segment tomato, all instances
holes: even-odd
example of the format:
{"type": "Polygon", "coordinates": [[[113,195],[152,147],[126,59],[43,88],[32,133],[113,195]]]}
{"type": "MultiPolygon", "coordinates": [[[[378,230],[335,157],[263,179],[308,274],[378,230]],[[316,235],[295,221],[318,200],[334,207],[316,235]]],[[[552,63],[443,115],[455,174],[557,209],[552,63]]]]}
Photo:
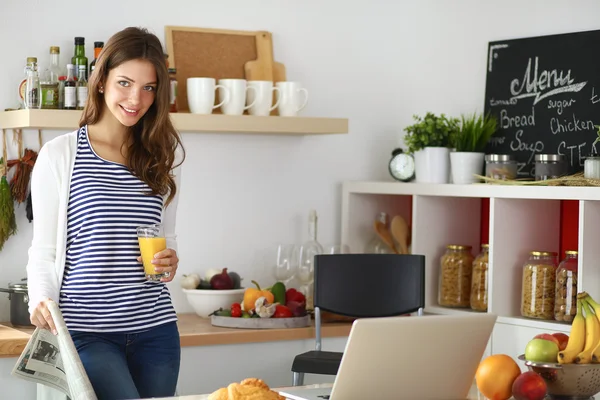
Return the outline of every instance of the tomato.
{"type": "Polygon", "coordinates": [[[276,308],[273,318],[288,318],[293,317],[293,313],[292,312],[289,308],[283,305],[277,305],[276,308]]]}

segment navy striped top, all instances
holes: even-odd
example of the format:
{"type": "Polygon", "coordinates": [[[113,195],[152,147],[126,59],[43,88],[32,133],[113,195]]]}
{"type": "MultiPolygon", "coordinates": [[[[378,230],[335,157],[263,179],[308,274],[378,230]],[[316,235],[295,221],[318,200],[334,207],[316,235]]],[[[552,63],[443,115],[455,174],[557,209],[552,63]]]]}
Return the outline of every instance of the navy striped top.
{"type": "Polygon", "coordinates": [[[59,305],[68,329],[72,330],[94,332],[137,332],[165,323],[177,320],[168,289],[164,283],[146,281],[142,264],[136,260],[140,253],[136,232],[136,226],[161,222],[163,203],[161,195],[148,195],[150,188],[130,172],[124,165],[102,159],[95,153],[90,145],[86,127],[82,127],[78,134],[78,147],[70,187],[68,210],[65,272],[63,277],[59,305]]]}

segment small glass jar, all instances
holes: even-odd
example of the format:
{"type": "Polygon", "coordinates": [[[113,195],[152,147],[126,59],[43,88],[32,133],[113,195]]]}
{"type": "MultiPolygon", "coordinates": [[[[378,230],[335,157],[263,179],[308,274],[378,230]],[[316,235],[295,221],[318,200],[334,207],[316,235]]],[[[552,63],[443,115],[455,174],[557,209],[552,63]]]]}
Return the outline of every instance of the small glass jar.
{"type": "Polygon", "coordinates": [[[577,312],[577,295],[578,291],[577,287],[578,277],[578,251],[566,251],[565,259],[559,264],[556,275],[556,286],[555,297],[554,318],[558,321],[563,321],[572,322],[577,312]]]}
{"type": "Polygon", "coordinates": [[[438,298],[439,305],[450,307],[470,307],[470,301],[471,281],[473,257],[471,253],[472,246],[458,245],[448,245],[445,253],[440,260],[440,268],[438,298]]]}
{"type": "Polygon", "coordinates": [[[517,178],[517,162],[512,155],[498,154],[489,154],[485,156],[486,169],[486,176],[496,179],[509,180],[517,178]]]}
{"type": "Polygon", "coordinates": [[[565,155],[555,154],[535,154],[535,180],[538,181],[558,178],[567,175],[568,171],[568,167],[565,155]]]}
{"type": "Polygon", "coordinates": [[[470,305],[471,309],[478,311],[487,311],[488,305],[488,276],[489,254],[489,244],[483,244],[481,252],[476,256],[473,262],[471,282],[470,305]]]}
{"type": "Polygon", "coordinates": [[[588,179],[600,179],[600,156],[587,156],[584,162],[584,177],[588,179]]]}
{"type": "Polygon", "coordinates": [[[555,283],[556,279],[557,261],[557,252],[535,251],[531,251],[528,259],[523,266],[522,293],[521,304],[521,315],[525,317],[548,320],[554,320],[554,315],[555,283]]]}

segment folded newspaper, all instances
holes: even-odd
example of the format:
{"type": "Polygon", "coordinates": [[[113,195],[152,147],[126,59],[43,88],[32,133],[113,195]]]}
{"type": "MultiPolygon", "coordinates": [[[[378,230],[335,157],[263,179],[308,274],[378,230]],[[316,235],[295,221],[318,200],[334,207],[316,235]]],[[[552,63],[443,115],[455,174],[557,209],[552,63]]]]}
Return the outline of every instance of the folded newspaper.
{"type": "Polygon", "coordinates": [[[14,376],[45,385],[58,390],[63,393],[71,400],[98,400],[86,373],[57,304],[52,301],[48,307],[52,315],[58,334],[54,335],[49,330],[36,328],[11,373],[14,376]]]}

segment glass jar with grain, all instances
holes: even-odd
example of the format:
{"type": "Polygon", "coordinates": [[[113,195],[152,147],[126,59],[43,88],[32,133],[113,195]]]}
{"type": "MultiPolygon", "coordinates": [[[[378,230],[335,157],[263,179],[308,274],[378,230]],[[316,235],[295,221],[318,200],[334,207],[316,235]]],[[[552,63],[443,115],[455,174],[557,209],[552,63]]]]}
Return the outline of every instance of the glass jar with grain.
{"type": "Polygon", "coordinates": [[[577,295],[578,291],[577,287],[578,263],[578,251],[566,251],[565,259],[559,264],[556,275],[555,305],[554,308],[554,318],[558,321],[564,321],[571,322],[575,316],[577,311],[577,295]]]}
{"type": "Polygon", "coordinates": [[[440,258],[440,264],[438,302],[440,306],[455,307],[470,307],[470,301],[471,281],[473,257],[471,253],[472,247],[467,245],[448,245],[445,254],[440,258]]]}
{"type": "Polygon", "coordinates": [[[483,244],[481,251],[474,259],[472,269],[470,301],[470,308],[477,311],[487,311],[488,305],[488,276],[489,254],[489,244],[483,244]]]}
{"type": "Polygon", "coordinates": [[[528,259],[523,266],[522,283],[521,315],[525,317],[548,320],[554,320],[554,314],[555,286],[557,266],[557,253],[544,251],[531,251],[528,259]]]}

